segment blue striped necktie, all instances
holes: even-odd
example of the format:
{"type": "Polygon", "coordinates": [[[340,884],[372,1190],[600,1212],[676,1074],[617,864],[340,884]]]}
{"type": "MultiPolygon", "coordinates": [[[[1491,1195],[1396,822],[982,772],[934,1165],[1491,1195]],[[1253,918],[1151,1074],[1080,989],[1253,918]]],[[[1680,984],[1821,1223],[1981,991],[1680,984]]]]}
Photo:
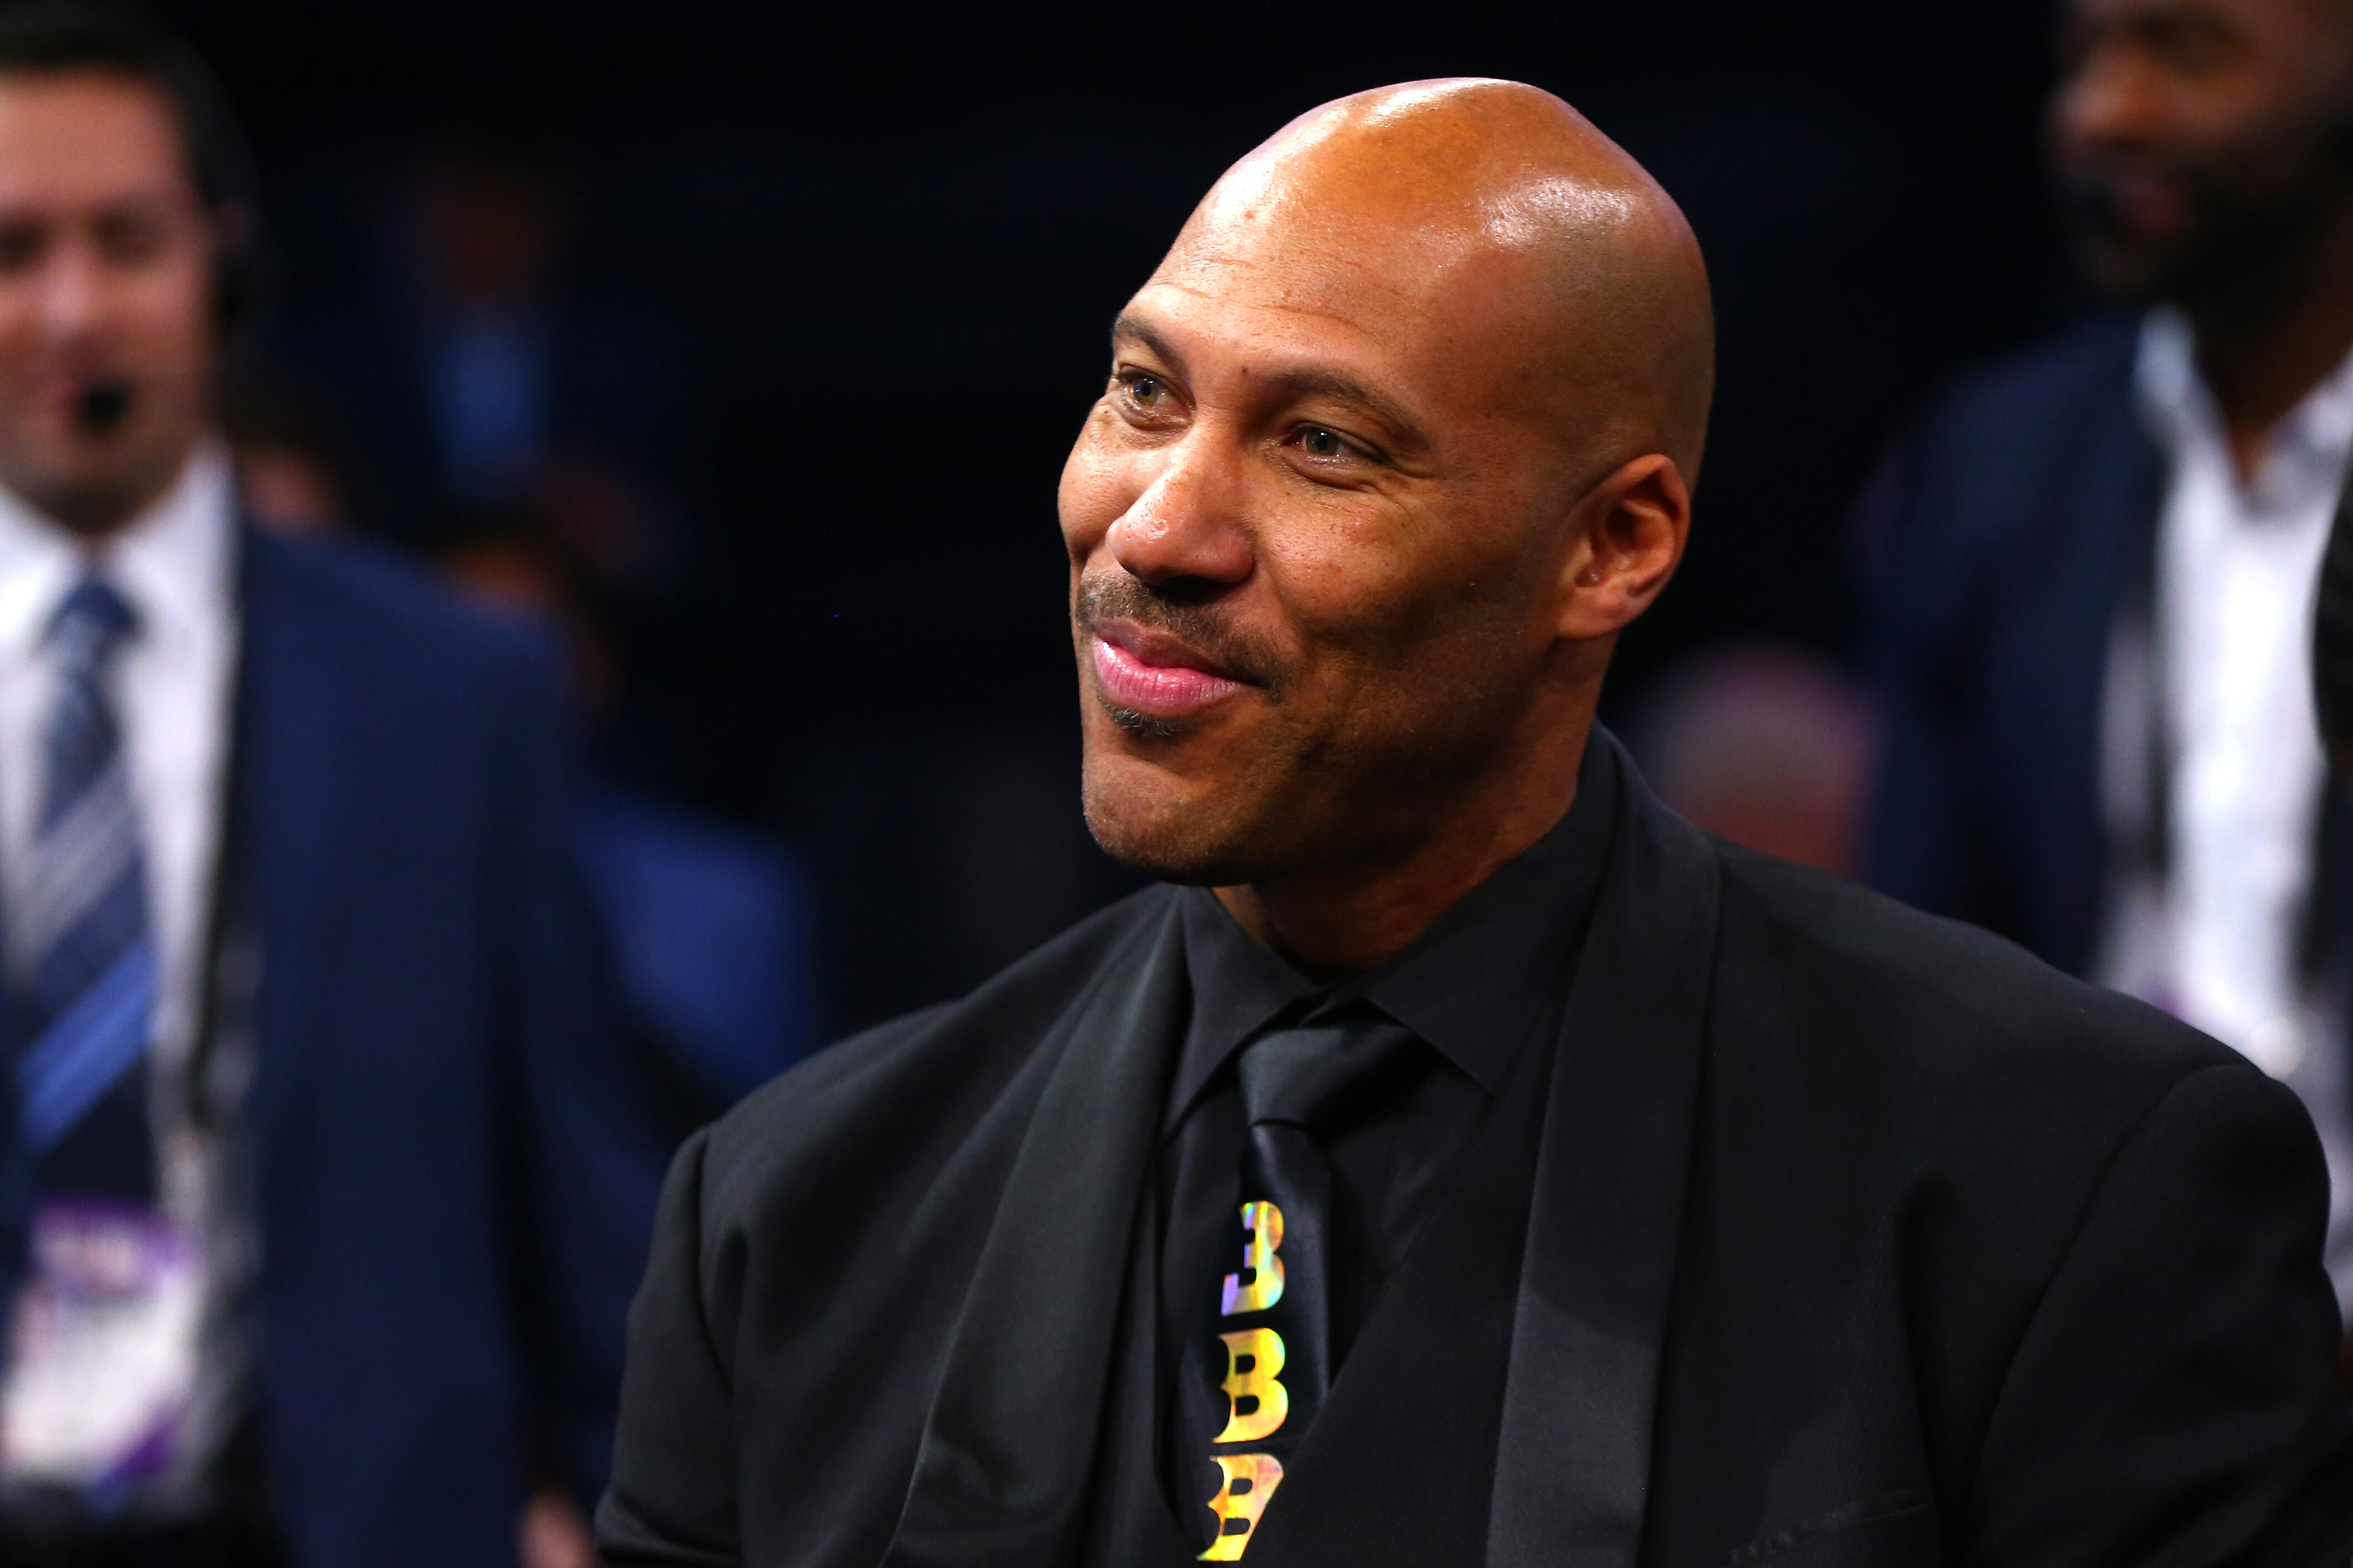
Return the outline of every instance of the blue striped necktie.
{"type": "Polygon", "coordinates": [[[46,636],[55,674],[54,704],[42,740],[40,795],[23,908],[13,926],[22,945],[14,996],[23,1125],[43,1193],[152,1202],[155,1183],[153,1142],[147,1111],[145,1063],[157,984],[138,824],[107,675],[136,621],[132,609],[114,588],[90,574],[61,602],[46,636]]]}

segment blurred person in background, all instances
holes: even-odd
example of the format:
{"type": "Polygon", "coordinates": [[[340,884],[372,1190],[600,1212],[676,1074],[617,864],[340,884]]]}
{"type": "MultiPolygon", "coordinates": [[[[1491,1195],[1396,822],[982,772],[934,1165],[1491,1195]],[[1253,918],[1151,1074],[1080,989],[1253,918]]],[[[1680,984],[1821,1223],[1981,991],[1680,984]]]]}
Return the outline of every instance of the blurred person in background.
{"type": "Polygon", "coordinates": [[[2312,710],[2309,620],[2320,553],[2353,450],[2353,9],[2348,0],[2070,0],[2049,142],[2076,257],[2088,280],[2125,305],[1968,379],[1932,409],[1885,463],[1862,513],[1874,569],[1875,662],[1887,735],[1875,783],[1867,864],[1873,883],[1912,903],[1986,924],[2063,967],[2145,997],[2230,1044],[2298,1091],[2319,1126],[2336,1191],[2329,1258],[2341,1304],[2353,1310],[2353,1109],[2345,1000],[2353,930],[2339,915],[2349,823],[2326,776],[2312,710]]]}
{"type": "MultiPolygon", "coordinates": [[[[626,779],[604,756],[620,677],[595,562],[583,559],[575,537],[523,499],[462,510],[435,557],[441,577],[464,596],[551,636],[565,652],[573,715],[588,779],[577,812],[586,880],[640,1064],[648,1069],[649,1127],[667,1147],[820,1044],[814,882],[797,855],[777,841],[686,809],[626,779]]],[[[248,521],[297,534],[352,529],[349,442],[286,382],[242,369],[225,387],[220,412],[248,521]]]]}
{"type": "Polygon", "coordinates": [[[133,13],[67,5],[0,12],[0,1013],[16,1089],[0,1139],[19,1283],[0,1395],[0,1560],[32,1564],[512,1564],[529,1489],[545,1484],[522,1538],[542,1561],[586,1559],[563,1497],[596,1489],[606,1460],[623,1315],[640,1258],[659,1152],[631,1122],[637,1089],[602,993],[573,868],[558,671],[543,647],[368,553],[258,531],[241,520],[214,394],[227,341],[251,306],[254,208],[239,140],[201,64],[133,13]]]}
{"type": "Polygon", "coordinates": [[[530,132],[488,113],[440,133],[415,160],[384,225],[356,297],[290,334],[294,348],[353,416],[375,488],[368,521],[388,535],[431,548],[448,542],[485,510],[529,506],[596,577],[600,593],[654,596],[672,582],[682,545],[675,495],[681,381],[676,347],[655,311],[580,280],[573,254],[580,198],[559,157],[530,132]]]}
{"type": "Polygon", "coordinates": [[[247,520],[259,526],[294,534],[337,534],[353,528],[348,438],[334,422],[324,402],[287,380],[248,363],[233,367],[217,393],[217,415],[247,520]]]}
{"type": "MultiPolygon", "coordinates": [[[[648,1110],[665,1144],[673,1144],[818,1045],[817,921],[812,884],[797,856],[771,838],[691,812],[593,763],[579,816],[586,873],[625,1008],[656,1095],[648,1110]]],[[[445,579],[480,604],[552,631],[566,650],[575,710],[591,759],[612,700],[614,655],[596,607],[592,576],[531,509],[491,510],[438,558],[445,579]]]]}
{"type": "Polygon", "coordinates": [[[1866,702],[1852,679],[1826,658],[1798,648],[1766,643],[1714,648],[1673,668],[1649,688],[1629,727],[1629,746],[1661,800],[1701,829],[1753,849],[1846,877],[1855,873],[1873,735],[1866,702]]]}

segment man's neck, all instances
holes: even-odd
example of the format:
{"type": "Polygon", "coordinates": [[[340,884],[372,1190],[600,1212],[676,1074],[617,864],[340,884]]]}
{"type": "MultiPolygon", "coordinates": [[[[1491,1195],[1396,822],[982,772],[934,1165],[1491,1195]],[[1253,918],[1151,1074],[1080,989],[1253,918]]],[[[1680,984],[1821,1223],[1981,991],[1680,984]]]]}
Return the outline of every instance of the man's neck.
{"type": "Polygon", "coordinates": [[[1532,755],[1524,755],[1438,814],[1434,830],[1397,851],[1214,891],[1221,904],[1250,935],[1309,973],[1328,978],[1369,969],[1399,952],[1452,905],[1543,837],[1570,807],[1593,717],[1589,705],[1573,730],[1558,731],[1532,755]]]}
{"type": "Polygon", "coordinates": [[[192,441],[167,463],[153,464],[147,471],[123,476],[120,484],[79,486],[45,492],[37,488],[15,489],[19,497],[90,549],[100,548],[153,510],[179,484],[195,458],[200,442],[192,441]]]}
{"type": "Polygon", "coordinates": [[[2284,251],[2266,266],[2182,305],[2195,330],[2200,371],[2221,412],[2236,465],[2242,479],[2251,477],[2277,423],[2339,365],[2353,348],[2353,200],[2348,200],[2303,244],[2284,251]]]}

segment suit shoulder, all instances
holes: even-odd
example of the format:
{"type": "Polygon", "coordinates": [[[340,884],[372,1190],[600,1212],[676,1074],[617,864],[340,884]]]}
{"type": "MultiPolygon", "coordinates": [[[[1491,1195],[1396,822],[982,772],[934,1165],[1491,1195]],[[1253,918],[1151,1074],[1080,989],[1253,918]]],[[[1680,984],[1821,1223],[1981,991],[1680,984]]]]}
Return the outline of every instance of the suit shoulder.
{"type": "Polygon", "coordinates": [[[2119,485],[2131,485],[2155,458],[2131,393],[2138,328],[2132,317],[2105,315],[1961,376],[1933,400],[1892,447],[1859,506],[1858,524],[1868,549],[1887,631],[1903,640],[1915,637],[1921,616],[1933,624],[1969,598],[1963,585],[2000,564],[2016,565],[2016,552],[2065,549],[2073,531],[2052,526],[2119,485]]]}
{"type": "Polygon", "coordinates": [[[1932,422],[1978,430],[1994,427],[2031,429],[2088,404],[2111,405],[2128,391],[2138,346],[2137,318],[2122,313],[2102,313],[1993,361],[1960,374],[1935,404],[1932,422]]]}
{"type": "Polygon", "coordinates": [[[889,1020],[814,1054],[747,1096],[712,1129],[705,1189],[716,1193],[765,1190],[800,1172],[821,1173],[839,1162],[869,1167],[879,1155],[920,1163],[953,1142],[998,1100],[1032,1059],[1054,1023],[1095,975],[1159,928],[1176,889],[1155,886],[1119,900],[1073,926],[989,979],[967,995],[889,1020]]]}
{"type": "Polygon", "coordinates": [[[2001,937],[1958,921],[1926,914],[1846,879],[1727,845],[1720,845],[1725,905],[1725,962],[1751,984],[1769,974],[1810,1014],[1842,1022],[1809,1034],[1842,1040],[1948,1089],[1972,1083],[1998,1094],[2067,1080],[2108,1087],[2119,1100],[2143,1103],[2189,1074],[2218,1066],[2250,1067],[2221,1044],[2147,1004],[2069,976],[2001,937]]]}
{"type": "Polygon", "coordinates": [[[247,538],[248,616],[298,616],[332,626],[342,647],[447,679],[459,670],[505,672],[540,681],[549,679],[556,664],[547,638],[532,628],[470,605],[436,582],[414,563],[385,547],[356,541],[293,539],[251,530],[247,538]]]}

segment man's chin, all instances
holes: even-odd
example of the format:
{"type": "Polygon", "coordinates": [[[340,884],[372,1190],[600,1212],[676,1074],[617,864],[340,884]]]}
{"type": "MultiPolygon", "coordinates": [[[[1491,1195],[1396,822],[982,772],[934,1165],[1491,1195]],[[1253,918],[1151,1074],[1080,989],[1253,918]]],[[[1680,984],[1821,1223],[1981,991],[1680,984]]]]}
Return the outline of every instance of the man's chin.
{"type": "Polygon", "coordinates": [[[23,458],[13,453],[0,467],[0,483],[37,510],[75,532],[98,534],[118,527],[140,510],[160,489],[159,471],[166,483],[173,469],[159,462],[139,462],[137,454],[128,458],[77,452],[23,458]]]}
{"type": "Polygon", "coordinates": [[[1176,774],[1166,768],[1089,735],[1084,771],[1083,805],[1088,828],[1104,852],[1128,870],[1156,880],[1182,885],[1222,886],[1254,880],[1263,868],[1238,830],[1231,792],[1176,774]]]}
{"type": "Polygon", "coordinates": [[[2142,307],[2163,300],[2173,293],[2180,268],[2173,247],[2137,243],[2104,235],[2096,238],[2078,237],[2073,247],[2079,274],[2096,294],[2121,306],[2142,307]]]}

